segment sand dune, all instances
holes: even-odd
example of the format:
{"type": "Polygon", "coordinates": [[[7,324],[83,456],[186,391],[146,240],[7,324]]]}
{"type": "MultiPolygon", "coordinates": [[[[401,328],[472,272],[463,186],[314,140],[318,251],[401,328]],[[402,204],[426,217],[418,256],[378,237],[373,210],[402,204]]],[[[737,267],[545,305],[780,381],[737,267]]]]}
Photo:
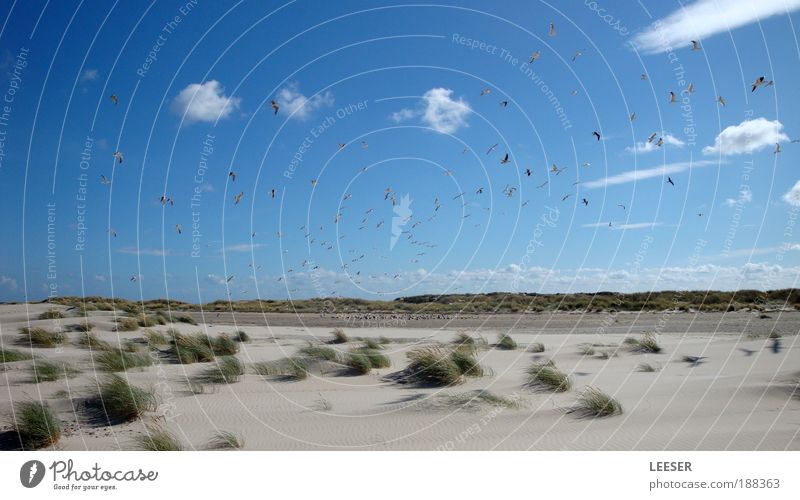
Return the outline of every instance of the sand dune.
{"type": "MultiPolygon", "coordinates": [[[[312,367],[308,379],[296,381],[254,374],[251,364],[291,356],[309,342],[329,342],[331,327],[302,325],[302,321],[287,315],[280,322],[258,323],[258,315],[220,316],[207,326],[178,323],[152,327],[147,330],[166,332],[170,327],[184,333],[204,332],[213,336],[243,330],[252,338],[235,355],[248,367],[238,383],[208,384],[190,391],[188,380],[215,363],[178,364],[167,355],[168,345],[154,351],[155,365],[123,372],[133,385],[155,389],[160,407],[138,421],[110,426],[93,425],[86,419],[84,401],[96,391],[96,381],[106,376],[91,361],[98,352],[74,345],[80,333],[67,331],[68,341],[52,349],[19,345],[20,327],[66,328],[85,321],[63,307],[64,319],[35,319],[51,307],[43,304],[0,305],[0,346],[32,353],[35,358],[68,362],[82,371],[78,376],[53,382],[31,383],[30,360],[7,362],[0,369],[0,413],[7,418],[15,401],[47,400],[63,425],[58,450],[110,450],[135,448],[134,439],[152,425],[167,428],[188,449],[203,449],[213,432],[225,429],[243,437],[245,450],[335,449],[578,450],[800,450],[800,398],[791,395],[800,367],[800,347],[797,343],[800,312],[773,312],[768,319],[750,313],[642,314],[542,315],[508,328],[510,317],[488,318],[465,332],[485,338],[491,346],[477,350],[477,359],[491,373],[445,388],[394,383],[388,376],[408,366],[407,351],[420,346],[452,342],[461,326],[409,325],[389,328],[345,328],[349,344],[332,346],[343,350],[360,344],[356,337],[391,340],[382,350],[392,364],[359,376],[346,369],[325,369],[323,364],[312,367]],[[562,393],[538,393],[525,386],[527,369],[536,360],[551,360],[572,378],[573,389],[562,393]],[[586,386],[597,387],[621,403],[624,413],[606,418],[582,418],[566,412],[586,386]],[[640,338],[643,332],[657,330],[662,353],[634,353],[622,343],[628,337],[640,338]],[[491,349],[499,333],[509,333],[519,346],[516,350],[491,349]],[[505,399],[489,401],[474,397],[483,390],[505,399]],[[543,353],[528,352],[526,348],[537,341],[546,345],[543,353]],[[686,355],[707,357],[696,365],[682,360],[686,355]],[[594,356],[579,353],[583,344],[594,344],[594,356]],[[659,369],[654,372],[637,371],[642,362],[659,369]],[[767,336],[774,331],[782,333],[777,345],[767,336]]],[[[114,312],[89,312],[96,337],[117,346],[133,340],[143,354],[149,352],[141,330],[114,333],[114,312]]],[[[10,425],[0,428],[9,437],[10,425]]]]}

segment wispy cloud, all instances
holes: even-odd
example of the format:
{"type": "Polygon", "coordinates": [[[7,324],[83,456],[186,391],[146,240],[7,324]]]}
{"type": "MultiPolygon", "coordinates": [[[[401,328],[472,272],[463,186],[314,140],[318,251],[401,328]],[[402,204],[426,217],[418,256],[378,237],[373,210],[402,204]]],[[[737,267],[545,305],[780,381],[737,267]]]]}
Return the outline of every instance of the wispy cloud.
{"type": "Polygon", "coordinates": [[[790,190],[783,195],[782,199],[787,203],[793,206],[800,207],[800,180],[795,183],[795,184],[790,190]]]}
{"type": "Polygon", "coordinates": [[[211,122],[228,117],[240,105],[241,99],[226,96],[222,86],[216,79],[203,83],[193,83],[184,88],[172,102],[171,109],[177,115],[184,116],[187,123],[200,122],[211,122]]]}
{"type": "Polygon", "coordinates": [[[246,243],[242,244],[238,244],[226,246],[224,249],[225,252],[249,252],[255,249],[267,246],[266,244],[256,243],[246,243]]]}
{"type": "Polygon", "coordinates": [[[0,288],[4,288],[14,292],[17,288],[17,283],[16,279],[8,277],[4,275],[0,275],[0,288]]]}
{"type": "MultiPolygon", "coordinates": [[[[648,153],[660,149],[656,140],[650,142],[646,141],[642,142],[638,142],[632,147],[626,147],[625,150],[632,153],[641,153],[639,154],[648,153]]],[[[662,137],[664,145],[667,145],[679,148],[683,148],[685,146],[685,142],[670,134],[666,133],[662,137]]]]}
{"type": "Polygon", "coordinates": [[[746,120],[737,125],[728,126],[716,137],[714,145],[703,148],[703,154],[708,155],[720,154],[727,155],[747,154],[772,146],[777,143],[787,141],[788,137],[781,132],[783,126],[778,120],[770,121],[762,117],[751,120],[746,120]]]}
{"type": "Polygon", "coordinates": [[[281,110],[287,112],[290,118],[301,120],[306,120],[317,110],[321,108],[333,106],[334,102],[334,96],[329,90],[321,94],[317,94],[310,98],[301,93],[296,83],[292,83],[283,88],[278,92],[276,100],[280,106],[281,110]]]}
{"type": "Polygon", "coordinates": [[[736,207],[738,205],[743,205],[752,202],[752,191],[746,187],[739,191],[739,196],[736,198],[727,198],[724,202],[725,206],[732,208],[736,207]]]}
{"type": "Polygon", "coordinates": [[[170,255],[170,251],[165,249],[153,248],[122,247],[118,251],[119,253],[136,255],[145,256],[166,256],[170,255]]]}
{"type": "Polygon", "coordinates": [[[717,164],[717,161],[705,160],[690,162],[682,162],[662,165],[654,168],[628,171],[622,173],[596,180],[587,182],[580,184],[585,188],[592,189],[634,182],[655,177],[662,177],[685,171],[691,168],[703,167],[717,164]]]}
{"type": "Polygon", "coordinates": [[[92,69],[88,68],[83,71],[79,77],[79,82],[84,83],[95,80],[99,77],[99,73],[97,69],[92,69]]]}
{"type": "Polygon", "coordinates": [[[702,40],[775,15],[786,14],[800,8],[800,0],[760,0],[756,2],[737,0],[700,0],[682,7],[652,24],[634,37],[632,42],[637,49],[649,54],[659,53],[678,48],[689,48],[691,40],[702,40]]]}
{"type": "Polygon", "coordinates": [[[467,118],[471,111],[469,104],[461,98],[455,100],[451,97],[453,93],[452,89],[440,88],[432,88],[422,96],[423,100],[422,106],[416,110],[404,108],[391,114],[388,119],[398,123],[420,117],[422,121],[436,131],[441,133],[452,134],[464,127],[468,127],[467,118]]]}

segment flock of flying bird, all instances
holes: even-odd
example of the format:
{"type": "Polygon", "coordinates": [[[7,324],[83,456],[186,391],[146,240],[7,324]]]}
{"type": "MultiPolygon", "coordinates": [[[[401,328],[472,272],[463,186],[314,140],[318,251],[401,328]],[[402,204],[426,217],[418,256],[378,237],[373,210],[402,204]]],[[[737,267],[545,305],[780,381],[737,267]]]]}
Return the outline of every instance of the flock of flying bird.
{"type": "MultiPolygon", "coordinates": [[[[415,219],[409,210],[405,216],[402,207],[405,200],[398,200],[397,194],[390,186],[384,190],[383,199],[394,207],[401,205],[400,210],[394,210],[395,214],[400,214],[403,219],[398,226],[399,234],[394,234],[396,228],[392,228],[394,237],[404,236],[410,245],[418,247],[419,251],[411,262],[416,263],[426,254],[428,249],[437,247],[434,243],[417,239],[412,231],[422,223],[434,221],[442,205],[438,196],[433,202],[430,213],[424,217],[415,219]],[[406,223],[411,223],[406,230],[406,223]]],[[[360,285],[361,271],[350,271],[350,265],[355,265],[365,259],[366,254],[352,249],[347,252],[354,255],[347,263],[342,259],[341,270],[347,273],[354,284],[360,285]]],[[[334,241],[328,240],[318,241],[310,228],[304,225],[299,227],[303,234],[309,248],[315,244],[329,251],[334,249],[334,241]]],[[[374,208],[369,208],[362,215],[358,230],[380,229],[385,225],[385,220],[370,220],[375,212],[374,208]]],[[[760,88],[772,86],[774,82],[760,75],[751,86],[751,93],[760,88]]],[[[665,139],[655,131],[647,137],[647,144],[653,144],[660,149],[665,143],[665,139]]],[[[568,169],[553,163],[549,170],[551,181],[568,169]]],[[[382,276],[373,274],[368,276],[372,279],[384,278],[394,280],[400,279],[402,274],[385,272],[382,276]]],[[[299,266],[310,272],[320,268],[312,260],[306,259],[299,266]]],[[[507,184],[502,193],[508,198],[512,198],[519,188],[507,184]]],[[[343,217],[343,212],[347,207],[342,205],[332,219],[334,225],[339,224],[343,217]]],[[[161,206],[174,205],[174,199],[166,194],[162,194],[160,200],[161,206]]],[[[239,205],[244,197],[244,190],[233,195],[233,206],[239,205]]],[[[125,159],[121,150],[113,153],[116,165],[121,165],[125,159]]],[[[668,91],[668,103],[673,104],[679,102],[678,95],[673,91],[668,91]]],[[[529,63],[533,64],[541,58],[541,53],[538,49],[531,54],[529,63]]],[[[280,103],[272,99],[270,105],[275,116],[280,112],[280,103]]],[[[464,199],[465,192],[453,196],[452,200],[460,200],[465,208],[470,205],[464,199]]],[[[504,153],[499,160],[500,165],[509,164],[511,160],[508,153],[504,153]]],[[[227,175],[231,184],[235,184],[238,175],[231,169],[227,175]]],[[[491,155],[499,148],[497,142],[486,149],[486,156],[491,155]]],[[[556,26],[550,22],[547,36],[556,37],[556,26]]],[[[295,270],[289,267],[277,280],[283,281],[295,270]]],[[[603,139],[600,131],[591,131],[591,136],[598,142],[603,139]]],[[[277,188],[272,188],[266,193],[271,199],[275,199],[278,193],[277,188]]],[[[576,50],[572,58],[573,63],[583,55],[585,50],[576,50]]],[[[691,51],[701,51],[700,44],[696,41],[691,41],[691,51]]],[[[479,93],[480,98],[492,93],[492,88],[484,88],[479,93]]],[[[717,96],[716,102],[721,106],[726,106],[727,102],[722,96],[717,96]]],[[[695,91],[694,83],[689,83],[685,90],[692,95],[695,91]]],[[[482,185],[473,191],[476,196],[482,195],[485,189],[482,185]]],[[[106,186],[112,182],[102,174],[99,181],[106,186]]],[[[109,97],[115,106],[119,103],[119,96],[114,94],[109,97]]],[[[538,190],[550,184],[549,179],[535,186],[538,190]]],[[[533,177],[533,171],[527,167],[524,171],[525,177],[533,177]]],[[[179,235],[183,232],[182,224],[175,224],[175,230],[179,235]]],[[[589,200],[582,196],[580,201],[586,208],[589,204],[589,200]]],[[[348,193],[342,198],[342,203],[352,198],[352,194],[348,193]]],[[[669,175],[665,182],[674,187],[675,183],[669,175]]],[[[573,193],[566,193],[560,200],[565,201],[571,197],[573,193]]],[[[634,112],[628,116],[631,122],[638,118],[634,112]]],[[[231,275],[224,279],[226,284],[231,282],[235,276],[231,275]]],[[[347,147],[347,143],[338,143],[339,151],[347,147]]],[[[504,108],[508,105],[508,100],[502,100],[499,105],[504,108]]],[[[369,146],[366,141],[361,141],[361,147],[366,150],[369,146]]],[[[310,179],[312,190],[317,184],[317,179],[310,179]]],[[[781,153],[780,144],[776,144],[774,153],[781,153]]],[[[116,238],[117,232],[111,228],[107,231],[116,238]]],[[[624,211],[627,207],[620,202],[617,206],[624,211]]],[[[648,80],[648,74],[642,74],[640,80],[648,80]]],[[[445,175],[452,176],[452,172],[445,169],[445,175]]],[[[467,219],[472,214],[466,213],[461,218],[467,219]]],[[[338,240],[344,239],[346,234],[338,235],[338,240]]],[[[276,237],[281,238],[285,235],[279,231],[276,237]]],[[[591,163],[585,162],[581,167],[589,167],[591,163]]],[[[136,281],[138,276],[134,275],[129,280],[136,281]]],[[[325,226],[319,225],[319,232],[323,231],[325,226]]],[[[254,231],[250,236],[251,240],[257,235],[254,231]]],[[[525,207],[528,203],[527,199],[520,206],[525,207]]],[[[365,167],[360,170],[365,173],[369,167],[365,167]]],[[[471,151],[467,146],[462,153],[471,151]]],[[[381,255],[380,259],[388,259],[386,255],[381,255]]],[[[581,182],[573,182],[573,188],[581,182]]],[[[577,91],[573,90],[571,95],[577,95],[577,91]]],[[[262,266],[256,266],[255,270],[260,270],[262,266]]],[[[338,284],[341,280],[335,280],[333,284],[338,284]]],[[[338,293],[334,289],[329,295],[338,293]]],[[[373,247],[373,251],[378,251],[378,247],[373,247]]],[[[607,225],[612,228],[612,221],[607,225]]],[[[487,212],[491,209],[483,207],[487,212]]],[[[288,291],[294,292],[296,288],[288,291]]]]}

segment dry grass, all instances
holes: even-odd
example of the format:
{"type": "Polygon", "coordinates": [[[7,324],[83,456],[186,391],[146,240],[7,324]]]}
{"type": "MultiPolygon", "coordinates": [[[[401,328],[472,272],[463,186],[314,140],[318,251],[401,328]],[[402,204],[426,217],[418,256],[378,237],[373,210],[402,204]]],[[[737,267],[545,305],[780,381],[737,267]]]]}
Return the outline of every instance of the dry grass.
{"type": "Polygon", "coordinates": [[[81,371],[66,363],[41,360],[34,360],[30,368],[33,383],[56,381],[63,378],[71,378],[78,375],[81,371]]]}
{"type": "Polygon", "coordinates": [[[25,345],[29,345],[33,347],[48,348],[53,348],[63,343],[66,339],[65,335],[60,332],[52,332],[40,327],[24,327],[19,329],[20,338],[19,343],[25,345]]]}
{"type": "Polygon", "coordinates": [[[206,449],[211,450],[240,449],[244,447],[244,441],[242,437],[231,432],[220,430],[215,432],[206,444],[206,449]]]}
{"type": "Polygon", "coordinates": [[[576,404],[567,410],[568,413],[574,413],[580,416],[597,418],[623,414],[623,409],[620,403],[616,399],[591,386],[584,389],[579,396],[576,404]]]}
{"type": "Polygon", "coordinates": [[[565,392],[570,390],[572,386],[571,378],[565,373],[560,371],[551,360],[546,362],[539,362],[535,363],[527,370],[528,378],[526,385],[530,388],[538,392],[565,392]]]}
{"type": "Polygon", "coordinates": [[[255,373],[262,376],[278,376],[290,380],[305,380],[308,376],[308,368],[304,358],[284,358],[279,360],[254,363],[252,367],[255,373]]]}
{"type": "Polygon", "coordinates": [[[624,340],[624,344],[628,346],[633,352],[648,353],[659,353],[662,351],[662,347],[658,343],[656,335],[652,333],[645,333],[641,339],[627,338],[624,340]]]}

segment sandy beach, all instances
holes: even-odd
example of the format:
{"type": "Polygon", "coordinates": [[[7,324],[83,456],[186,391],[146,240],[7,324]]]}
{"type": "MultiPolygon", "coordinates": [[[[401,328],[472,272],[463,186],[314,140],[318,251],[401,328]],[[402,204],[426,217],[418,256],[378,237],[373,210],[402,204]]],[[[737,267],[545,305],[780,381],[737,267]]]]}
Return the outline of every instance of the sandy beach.
{"type": "Polygon", "coordinates": [[[246,450],[319,450],[323,449],[412,450],[800,450],[800,400],[794,392],[800,367],[800,351],[796,334],[800,328],[800,312],[559,314],[481,316],[468,319],[387,320],[370,323],[308,315],[238,313],[214,315],[191,314],[199,324],[175,323],[116,333],[114,319],[127,316],[122,312],[90,311],[88,317],[95,338],[150,356],[155,364],[118,373],[135,386],[153,389],[159,406],[138,419],[113,425],[99,424],[86,416],[86,401],[97,392],[97,381],[109,376],[93,361],[100,351],[75,344],[80,334],[71,327],[86,321],[65,307],[42,304],[0,305],[0,346],[31,354],[34,359],[0,363],[0,413],[3,417],[0,444],[13,450],[12,404],[26,400],[47,401],[61,423],[62,431],[56,450],[100,450],[137,449],[136,438],[157,427],[171,432],[185,449],[206,449],[211,435],[221,430],[237,434],[246,450]],[[238,343],[237,359],[245,366],[245,373],[234,383],[200,384],[190,381],[217,361],[180,364],[169,356],[169,345],[149,345],[143,337],[145,331],[166,333],[171,328],[186,334],[201,332],[213,337],[244,331],[250,340],[238,343]],[[464,378],[462,383],[444,387],[398,382],[396,374],[408,366],[407,352],[426,346],[451,345],[460,332],[478,341],[475,356],[485,375],[464,378]],[[310,364],[307,378],[300,380],[254,373],[253,365],[293,356],[309,343],[346,352],[363,344],[363,338],[379,342],[392,365],[360,374],[333,363],[310,364]],[[597,419],[569,412],[584,389],[590,385],[613,397],[622,407],[622,413],[597,419]],[[527,386],[529,366],[549,359],[573,381],[569,391],[541,392],[527,386]],[[64,328],[67,339],[52,349],[20,344],[20,327],[64,328]],[[36,360],[64,362],[81,372],[55,381],[33,383],[31,369],[36,360]],[[641,337],[648,332],[655,333],[662,352],[635,352],[624,339],[641,337]],[[500,334],[509,334],[518,348],[505,350],[494,346],[500,334]],[[334,327],[340,327],[350,340],[344,344],[330,344],[334,327]],[[60,310],[64,319],[36,319],[51,308],[60,310]],[[544,352],[532,352],[536,343],[544,344],[544,352]],[[704,358],[693,362],[684,359],[685,355],[704,358]],[[641,371],[644,363],[655,371],[641,371]]]}

